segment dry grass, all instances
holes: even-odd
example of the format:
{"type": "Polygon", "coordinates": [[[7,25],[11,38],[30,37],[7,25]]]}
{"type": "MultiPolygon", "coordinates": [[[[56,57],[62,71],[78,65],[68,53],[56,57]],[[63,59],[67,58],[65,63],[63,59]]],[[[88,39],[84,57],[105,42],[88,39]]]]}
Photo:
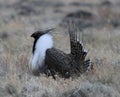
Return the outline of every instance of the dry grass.
{"type": "MultiPolygon", "coordinates": [[[[0,10],[2,17],[0,20],[1,24],[0,25],[0,88],[4,88],[2,89],[6,92],[1,92],[1,89],[0,90],[0,97],[3,97],[2,94],[6,97],[12,97],[13,94],[10,95],[10,93],[6,91],[8,87],[6,86],[12,85],[16,92],[14,93],[16,97],[58,97],[63,96],[61,97],[66,97],[67,93],[72,90],[75,89],[79,89],[83,91],[87,96],[88,97],[120,97],[120,44],[120,27],[117,28],[107,25],[103,27],[97,28],[89,28],[84,30],[82,36],[82,41],[84,42],[85,48],[87,48],[89,52],[87,57],[92,59],[94,63],[94,69],[85,74],[83,74],[79,77],[74,79],[65,79],[57,77],[56,81],[50,77],[48,78],[44,75],[39,76],[41,77],[36,77],[32,75],[29,69],[29,60],[31,55],[32,45],[33,40],[30,38],[30,34],[35,30],[39,28],[45,28],[50,27],[53,22],[52,26],[56,27],[57,28],[55,32],[53,32],[53,34],[55,42],[55,47],[60,49],[66,52],[69,52],[69,38],[68,34],[62,32],[64,31],[64,30],[56,26],[53,26],[56,24],[58,23],[57,19],[59,20],[63,17],[63,13],[62,15],[58,14],[52,14],[52,16],[49,16],[49,11],[52,12],[52,7],[49,9],[45,9],[45,12],[41,15],[22,16],[16,15],[14,19],[13,20],[9,19],[6,24],[4,21],[11,13],[16,14],[16,13],[17,12],[12,9],[8,9],[12,12],[5,15],[4,11],[8,10],[5,8],[1,9],[0,10]],[[7,34],[7,37],[3,38],[2,36],[3,32],[7,34]],[[48,20],[47,22],[45,22],[45,19],[49,19],[48,20]],[[42,16],[45,14],[45,17],[42,16]],[[58,32],[60,33],[55,33],[58,32]]],[[[6,4],[5,0],[0,0],[1,4],[6,4]]],[[[17,1],[18,0],[12,0],[10,4],[11,4],[17,1]]],[[[100,1],[96,0],[91,0],[98,3],[100,1]]],[[[105,11],[104,9],[103,17],[107,17],[109,16],[104,16],[105,11]]],[[[72,2],[72,0],[70,0],[66,3],[72,2]]],[[[112,13],[112,17],[114,15],[113,11],[112,13]]],[[[85,2],[90,2],[86,0],[85,0],[85,2]]],[[[115,17],[117,13],[115,11],[115,17]]],[[[119,18],[119,15],[117,15],[117,18],[119,18]]],[[[111,12],[110,10],[109,13],[111,12]]]]}
{"type": "MultiPolygon", "coordinates": [[[[44,75],[39,76],[41,77],[36,77],[31,74],[29,68],[29,59],[30,59],[32,43],[28,41],[30,40],[27,36],[22,36],[20,42],[18,37],[16,36],[7,40],[1,42],[1,46],[3,50],[0,57],[1,61],[1,71],[0,69],[1,78],[0,83],[2,87],[6,87],[9,84],[13,85],[16,89],[19,95],[23,95],[29,97],[40,97],[37,95],[45,95],[49,97],[51,96],[54,97],[59,96],[64,93],[73,90],[71,89],[79,88],[83,90],[84,92],[88,94],[88,97],[97,97],[98,94],[99,96],[100,97],[105,97],[105,95],[112,95],[109,97],[119,97],[120,87],[119,88],[120,82],[120,78],[119,74],[120,70],[119,59],[119,55],[116,51],[116,49],[112,51],[112,48],[108,48],[108,47],[111,47],[111,42],[113,46],[118,45],[117,42],[120,38],[118,36],[114,36],[110,38],[103,38],[108,42],[104,43],[104,40],[100,38],[101,36],[98,38],[93,33],[92,37],[95,38],[94,43],[89,43],[86,38],[86,46],[89,50],[88,58],[89,57],[93,58],[94,64],[94,70],[82,75],[78,78],[74,79],[68,79],[64,80],[63,78],[59,78],[58,76],[57,80],[55,80],[50,77],[48,78],[44,75]],[[107,51],[104,49],[107,48],[107,51]],[[87,90],[89,89],[90,91],[87,90]]],[[[64,50],[68,48],[64,47],[60,47],[64,50]]],[[[57,44],[56,46],[63,45],[60,41],[61,44],[57,44]]],[[[61,36],[58,38],[62,38],[66,36],[61,36]]],[[[65,42],[66,44],[67,46],[67,42],[65,42]]]]}

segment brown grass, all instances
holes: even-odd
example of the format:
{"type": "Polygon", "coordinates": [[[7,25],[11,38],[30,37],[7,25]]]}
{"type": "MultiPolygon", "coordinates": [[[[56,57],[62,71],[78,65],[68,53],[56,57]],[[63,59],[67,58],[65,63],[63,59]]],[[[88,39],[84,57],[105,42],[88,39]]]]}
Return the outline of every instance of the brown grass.
{"type": "MultiPolygon", "coordinates": [[[[45,11],[42,15],[30,16],[19,16],[15,10],[11,9],[5,9],[7,8],[0,9],[0,14],[2,17],[0,20],[0,88],[2,87],[6,92],[4,93],[4,97],[8,97],[12,96],[6,90],[8,84],[12,85],[16,90],[18,96],[23,97],[58,97],[62,96],[63,97],[67,97],[63,94],[69,95],[67,93],[72,90],[75,89],[79,89],[83,91],[88,97],[120,97],[120,41],[120,27],[116,28],[107,25],[103,27],[97,28],[92,27],[84,30],[82,35],[82,39],[81,39],[84,43],[85,48],[89,49],[88,50],[88,54],[87,58],[91,58],[93,60],[94,64],[94,68],[93,70],[81,75],[80,77],[73,79],[64,79],[57,76],[57,79],[55,80],[51,77],[47,78],[44,74],[38,77],[32,75],[29,69],[29,60],[31,55],[33,40],[34,39],[30,38],[30,34],[35,30],[39,29],[40,28],[50,28],[52,23],[55,25],[56,31],[51,34],[53,34],[55,43],[54,42],[55,47],[60,49],[66,52],[69,52],[69,38],[68,34],[64,33],[64,29],[57,26],[58,21],[56,20],[58,19],[60,20],[63,16],[63,12],[62,15],[58,14],[52,14],[50,17],[49,13],[54,11],[53,7],[52,7],[48,9],[43,8],[46,10],[45,11]],[[9,19],[7,24],[2,20],[6,19],[5,16],[7,17],[11,14],[5,14],[4,11],[8,11],[12,11],[10,12],[16,14],[14,20],[9,19]],[[5,32],[9,35],[5,38],[1,37],[1,34],[5,32]],[[44,19],[48,19],[47,23],[44,19]],[[45,17],[42,16],[45,15],[45,17]]],[[[107,9],[105,10],[98,9],[102,11],[99,12],[104,12],[102,16],[106,18],[109,17],[104,14],[107,9]]],[[[0,0],[1,4],[7,3],[9,1],[0,0]]],[[[112,12],[112,16],[115,14],[116,17],[119,18],[119,13],[118,16],[116,12],[112,12]]],[[[12,0],[10,4],[11,4],[17,1],[18,0],[12,0]]],[[[95,0],[91,0],[96,2],[92,2],[94,3],[99,2],[101,1],[95,0]]],[[[70,0],[66,2],[68,3],[73,1],[71,0],[70,0]]],[[[67,8],[70,10],[68,5],[67,7],[63,8],[63,9],[67,8]]],[[[83,7],[84,10],[89,9],[83,7]]],[[[90,2],[86,0],[85,0],[85,2],[90,2]]],[[[112,11],[108,11],[109,14],[112,11]]],[[[0,89],[0,95],[2,94],[0,89]]],[[[62,0],[63,4],[65,2],[62,0]]],[[[83,0],[80,1],[83,2],[83,0]]]]}

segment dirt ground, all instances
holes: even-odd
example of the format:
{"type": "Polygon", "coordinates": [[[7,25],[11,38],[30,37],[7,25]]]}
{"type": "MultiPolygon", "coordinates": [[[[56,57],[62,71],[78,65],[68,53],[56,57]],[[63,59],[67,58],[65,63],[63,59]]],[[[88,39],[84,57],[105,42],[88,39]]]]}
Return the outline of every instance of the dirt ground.
{"type": "Polygon", "coordinates": [[[0,0],[0,97],[120,97],[120,38],[120,0],[0,0]],[[57,28],[52,33],[54,40],[54,47],[55,47],[67,53],[70,52],[69,47],[69,36],[64,25],[64,19],[69,13],[73,13],[80,10],[91,13],[93,18],[85,17],[80,17],[83,21],[89,21],[82,27],[81,40],[88,51],[87,58],[91,58],[94,63],[94,66],[93,70],[81,75],[82,76],[72,79],[73,78],[67,79],[62,78],[58,77],[55,81],[51,76],[47,78],[44,74],[38,77],[32,75],[29,69],[29,62],[32,52],[33,39],[30,36],[34,31],[42,29],[57,28]],[[86,24],[90,24],[90,26],[86,27],[86,24]]]}

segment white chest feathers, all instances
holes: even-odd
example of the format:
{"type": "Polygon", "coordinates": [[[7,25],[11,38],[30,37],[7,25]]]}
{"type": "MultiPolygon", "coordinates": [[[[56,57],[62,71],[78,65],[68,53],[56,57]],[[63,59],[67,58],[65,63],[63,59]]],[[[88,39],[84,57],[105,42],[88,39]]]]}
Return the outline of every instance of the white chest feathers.
{"type": "Polygon", "coordinates": [[[33,56],[32,57],[31,64],[31,68],[32,70],[36,70],[43,66],[45,62],[43,61],[45,61],[46,51],[48,49],[53,47],[53,40],[51,35],[49,34],[45,34],[41,36],[37,41],[35,46],[35,50],[33,56]]]}

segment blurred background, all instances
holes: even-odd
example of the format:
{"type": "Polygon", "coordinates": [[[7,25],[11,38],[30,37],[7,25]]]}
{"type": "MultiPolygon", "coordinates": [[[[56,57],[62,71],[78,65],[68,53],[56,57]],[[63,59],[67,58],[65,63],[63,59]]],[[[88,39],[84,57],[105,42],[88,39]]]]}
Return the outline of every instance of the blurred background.
{"type": "Polygon", "coordinates": [[[0,97],[120,97],[120,36],[120,0],[0,0],[0,97]],[[69,47],[69,35],[66,29],[67,24],[68,20],[73,20],[73,21],[80,30],[81,28],[80,35],[80,39],[83,43],[85,47],[88,51],[88,55],[87,58],[91,58],[94,62],[94,66],[93,70],[81,75],[82,76],[72,79],[73,78],[68,79],[64,79],[57,76],[56,80],[52,79],[52,77],[47,78],[44,74],[39,77],[36,77],[32,75],[29,69],[29,60],[31,56],[32,52],[33,39],[29,36],[35,31],[40,30],[45,30],[51,28],[56,28],[56,30],[52,33],[54,41],[54,47],[55,47],[67,53],[70,52],[69,47]]]}

